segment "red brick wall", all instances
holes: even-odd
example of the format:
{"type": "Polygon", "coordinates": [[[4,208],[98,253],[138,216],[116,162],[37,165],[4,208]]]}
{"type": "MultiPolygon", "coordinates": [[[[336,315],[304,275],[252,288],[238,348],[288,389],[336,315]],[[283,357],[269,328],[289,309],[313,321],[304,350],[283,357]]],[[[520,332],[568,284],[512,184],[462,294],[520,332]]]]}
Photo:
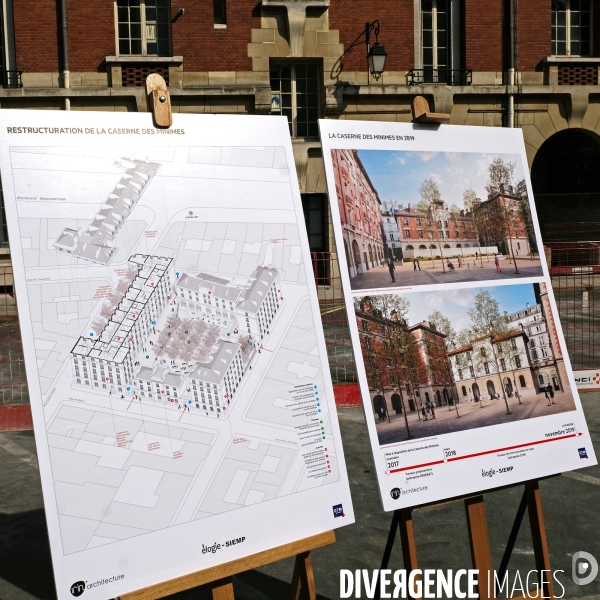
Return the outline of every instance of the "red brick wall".
{"type": "Polygon", "coordinates": [[[21,69],[26,72],[54,72],[59,71],[58,36],[56,2],[52,0],[18,0],[13,2],[17,69],[21,69]]]}
{"type": "Polygon", "coordinates": [[[517,43],[516,57],[518,71],[533,71],[541,68],[541,60],[551,54],[551,2],[547,0],[525,0],[517,3],[518,10],[516,20],[516,30],[515,35],[517,43]]]}
{"type": "Polygon", "coordinates": [[[248,56],[247,45],[251,40],[251,28],[260,29],[260,10],[255,10],[259,0],[237,0],[227,3],[227,29],[215,29],[213,23],[213,3],[207,0],[190,3],[172,2],[172,15],[176,14],[179,6],[185,6],[186,13],[172,25],[173,55],[184,55],[184,71],[252,71],[252,61],[248,56]]]}
{"type": "MultiPolygon", "coordinates": [[[[379,0],[375,2],[365,2],[357,0],[332,0],[329,11],[329,23],[330,29],[340,29],[340,42],[347,48],[363,29],[366,22],[378,19],[381,23],[381,28],[379,40],[388,53],[385,67],[386,71],[400,71],[414,68],[414,31],[413,0],[379,0]]],[[[364,42],[354,52],[344,57],[344,70],[349,71],[367,71],[364,42]]]]}
{"type": "MultiPolygon", "coordinates": [[[[502,71],[502,0],[465,0],[465,68],[475,71],[502,71]]],[[[521,4],[534,1],[532,0],[524,0],[521,4]]]]}
{"type": "MultiPolygon", "coordinates": [[[[252,69],[252,61],[247,55],[247,45],[251,40],[251,28],[260,28],[260,13],[256,10],[257,0],[238,0],[228,3],[227,29],[213,29],[213,4],[207,0],[186,6],[186,13],[172,25],[173,55],[184,55],[184,69],[188,71],[247,71],[252,69]]],[[[69,67],[71,71],[93,72],[104,69],[103,62],[106,55],[116,55],[114,17],[114,5],[112,0],[99,0],[92,2],[77,0],[67,0],[67,16],[69,51],[69,67]]],[[[14,15],[17,61],[17,67],[27,72],[55,72],[60,70],[60,41],[58,20],[55,0],[16,0],[14,4],[14,15]]],[[[172,16],[176,15],[181,3],[173,1],[171,10],[172,16]]]]}
{"type": "MultiPolygon", "coordinates": [[[[116,44],[114,18],[114,3],[110,0],[97,0],[93,2],[83,2],[79,0],[67,0],[67,14],[69,61],[69,69],[74,72],[105,71],[104,61],[106,56],[114,56],[116,52],[116,44]]],[[[18,4],[19,0],[14,4],[18,4]]]]}

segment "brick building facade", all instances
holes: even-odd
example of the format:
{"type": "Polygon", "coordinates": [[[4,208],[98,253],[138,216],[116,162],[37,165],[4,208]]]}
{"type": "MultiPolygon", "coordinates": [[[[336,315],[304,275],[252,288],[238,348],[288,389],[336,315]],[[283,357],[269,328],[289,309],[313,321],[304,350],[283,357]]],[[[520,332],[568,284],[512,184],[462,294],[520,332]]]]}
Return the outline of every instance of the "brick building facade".
{"type": "Polygon", "coordinates": [[[383,263],[384,257],[381,201],[356,151],[352,150],[334,150],[332,154],[332,158],[338,206],[341,219],[345,253],[349,271],[351,278],[383,263]]]}
{"type": "Polygon", "coordinates": [[[396,210],[394,214],[398,225],[402,247],[406,256],[437,256],[442,254],[447,257],[473,254],[480,249],[474,226],[472,215],[463,211],[455,215],[446,209],[439,212],[440,220],[431,227],[426,217],[409,203],[406,209],[396,210]]]}
{"type": "MultiPolygon", "coordinates": [[[[509,1],[381,0],[377,3],[354,0],[218,0],[211,2],[175,3],[170,0],[99,0],[95,2],[66,1],[66,14],[62,16],[58,0],[2,0],[0,50],[0,108],[147,112],[144,80],[147,73],[160,72],[168,81],[174,113],[282,114],[288,116],[301,192],[314,217],[319,210],[323,217],[310,219],[326,231],[328,221],[325,176],[315,119],[320,118],[410,122],[413,97],[424,94],[433,111],[450,113],[450,125],[514,126],[522,129],[543,236],[564,240],[596,240],[600,224],[600,176],[596,166],[600,160],[600,8],[595,0],[562,3],[552,0],[514,2],[514,85],[510,85],[509,1]],[[379,40],[389,54],[382,78],[368,81],[364,44],[345,54],[364,29],[365,22],[380,21],[379,40]],[[573,210],[563,211],[566,201],[573,210]]],[[[6,268],[5,289],[13,290],[5,223],[0,223],[0,267],[6,268]]],[[[313,249],[323,256],[334,248],[330,236],[309,229],[310,240],[320,240],[313,249]]],[[[583,312],[588,283],[577,288],[575,309],[583,312]]],[[[585,349],[584,367],[600,363],[600,352],[585,349]]],[[[335,263],[325,269],[327,286],[335,275],[335,263]]]]}
{"type": "Polygon", "coordinates": [[[373,411],[382,420],[391,416],[420,410],[424,405],[431,404],[438,406],[453,404],[456,396],[450,364],[447,357],[445,336],[425,321],[410,326],[398,319],[394,310],[390,316],[383,315],[373,308],[369,297],[364,297],[356,314],[362,353],[366,370],[373,411]]]}

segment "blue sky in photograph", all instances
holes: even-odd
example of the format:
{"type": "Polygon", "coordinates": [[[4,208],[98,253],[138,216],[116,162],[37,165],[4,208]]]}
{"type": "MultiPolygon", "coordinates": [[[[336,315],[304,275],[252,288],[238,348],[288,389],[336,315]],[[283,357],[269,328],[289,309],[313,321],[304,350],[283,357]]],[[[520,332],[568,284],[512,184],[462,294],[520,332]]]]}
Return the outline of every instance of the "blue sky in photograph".
{"type": "Polygon", "coordinates": [[[408,315],[409,324],[414,324],[426,320],[431,313],[438,310],[451,321],[453,326],[456,331],[469,327],[471,323],[467,313],[468,309],[472,306],[475,295],[485,288],[499,303],[501,313],[505,310],[510,314],[525,308],[527,303],[534,305],[536,301],[532,283],[514,285],[481,287],[452,290],[439,290],[427,292],[419,292],[402,295],[411,303],[408,315]]]}
{"type": "Polygon", "coordinates": [[[373,150],[359,150],[358,154],[366,170],[382,201],[394,200],[407,206],[409,202],[415,204],[420,201],[419,188],[424,180],[431,178],[438,184],[442,197],[448,206],[455,204],[463,208],[463,192],[469,188],[473,188],[479,198],[485,199],[487,195],[485,188],[488,177],[488,165],[500,155],[505,161],[516,163],[513,184],[524,179],[521,156],[508,154],[456,153],[446,152],[424,152],[373,150]]]}

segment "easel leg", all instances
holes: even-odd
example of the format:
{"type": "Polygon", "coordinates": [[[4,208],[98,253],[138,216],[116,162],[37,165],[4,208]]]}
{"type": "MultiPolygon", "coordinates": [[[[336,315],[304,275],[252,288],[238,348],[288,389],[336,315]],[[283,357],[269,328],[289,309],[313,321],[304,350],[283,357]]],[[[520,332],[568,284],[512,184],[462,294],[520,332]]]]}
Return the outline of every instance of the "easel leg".
{"type": "Polygon", "coordinates": [[[408,572],[418,568],[416,546],[414,534],[414,528],[412,518],[412,510],[409,508],[400,510],[399,526],[404,567],[408,572]]]}
{"type": "Polygon", "coordinates": [[[543,588],[543,597],[550,598],[554,598],[552,574],[550,567],[549,554],[545,528],[538,480],[528,481],[525,485],[525,490],[527,497],[528,512],[532,537],[536,566],[538,573],[540,588],[543,588]]]}
{"type": "Polygon", "coordinates": [[[382,570],[388,568],[389,562],[395,539],[400,520],[400,516],[401,510],[394,510],[393,517],[388,536],[381,565],[382,570]]]}
{"type": "Polygon", "coordinates": [[[290,598],[292,600],[299,600],[301,596],[301,592],[303,589],[306,600],[316,600],[316,590],[310,552],[305,552],[297,555],[293,574],[290,598]]]}
{"type": "Polygon", "coordinates": [[[493,587],[493,568],[485,510],[484,500],[482,495],[465,499],[465,505],[467,520],[473,567],[479,570],[478,577],[478,587],[480,600],[489,600],[494,598],[493,587]]]}
{"type": "Polygon", "coordinates": [[[222,579],[218,580],[211,583],[212,597],[213,600],[235,600],[233,586],[231,578],[229,577],[222,579]]]}

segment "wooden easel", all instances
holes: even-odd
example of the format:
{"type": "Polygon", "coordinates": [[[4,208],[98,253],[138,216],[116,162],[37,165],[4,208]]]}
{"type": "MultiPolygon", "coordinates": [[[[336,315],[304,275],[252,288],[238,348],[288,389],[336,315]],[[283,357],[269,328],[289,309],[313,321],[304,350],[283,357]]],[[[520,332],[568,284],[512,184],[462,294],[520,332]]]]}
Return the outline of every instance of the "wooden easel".
{"type": "MultiPolygon", "coordinates": [[[[290,600],[299,600],[303,591],[306,600],[317,600],[316,591],[310,551],[334,543],[336,539],[333,530],[271,549],[234,561],[189,574],[179,578],[167,581],[145,588],[118,596],[115,600],[153,600],[204,585],[210,585],[213,600],[235,600],[232,579],[234,575],[294,556],[296,557],[291,586],[290,600]]],[[[150,74],[146,80],[148,108],[152,113],[154,124],[159,127],[170,127],[172,123],[172,114],[170,98],[164,78],[157,74],[150,74]]]]}
{"type": "Polygon", "coordinates": [[[310,551],[331,544],[335,542],[335,534],[332,530],[324,533],[258,553],[241,559],[203,570],[133,592],[121,595],[116,600],[153,600],[207,584],[211,586],[213,600],[234,600],[233,584],[231,579],[234,575],[294,556],[296,557],[291,586],[290,600],[299,600],[303,590],[306,600],[317,600],[316,591],[310,551]]]}
{"type": "MultiPolygon", "coordinates": [[[[478,587],[480,600],[490,600],[495,599],[493,566],[483,494],[456,497],[445,502],[437,502],[398,510],[394,512],[382,561],[381,569],[387,569],[398,529],[400,536],[404,567],[409,572],[418,568],[416,544],[412,513],[416,511],[460,501],[464,502],[466,514],[473,568],[478,570],[478,587]]],[[[543,592],[539,597],[554,598],[554,591],[550,568],[549,556],[538,480],[524,482],[525,490],[515,519],[498,573],[498,580],[502,580],[515,544],[526,508],[528,509],[538,581],[543,592]],[[542,571],[547,571],[542,579],[542,571]]],[[[488,493],[516,486],[505,486],[486,491],[488,493]]],[[[512,600],[526,600],[530,596],[520,596],[512,600]]],[[[374,597],[379,598],[379,589],[374,597]]]]}
{"type": "MultiPolygon", "coordinates": [[[[496,597],[493,587],[494,583],[492,559],[483,494],[456,497],[447,501],[428,504],[397,510],[394,513],[382,561],[382,569],[387,569],[396,535],[396,530],[399,529],[403,556],[404,568],[409,571],[418,569],[416,545],[412,516],[412,512],[463,500],[465,505],[473,569],[479,569],[478,584],[480,600],[490,600],[496,597]]],[[[498,573],[499,581],[503,579],[515,544],[526,508],[528,509],[538,581],[543,592],[541,597],[554,598],[554,593],[552,577],[542,577],[542,571],[550,572],[549,556],[538,480],[525,482],[525,490],[515,519],[498,573]]],[[[436,125],[449,122],[450,114],[430,112],[429,102],[422,96],[416,96],[413,101],[413,123],[436,125]]],[[[503,486],[486,492],[491,492],[516,486],[503,486]]],[[[527,595],[513,600],[526,600],[527,595]]],[[[374,597],[379,598],[379,589],[374,597]]]]}

